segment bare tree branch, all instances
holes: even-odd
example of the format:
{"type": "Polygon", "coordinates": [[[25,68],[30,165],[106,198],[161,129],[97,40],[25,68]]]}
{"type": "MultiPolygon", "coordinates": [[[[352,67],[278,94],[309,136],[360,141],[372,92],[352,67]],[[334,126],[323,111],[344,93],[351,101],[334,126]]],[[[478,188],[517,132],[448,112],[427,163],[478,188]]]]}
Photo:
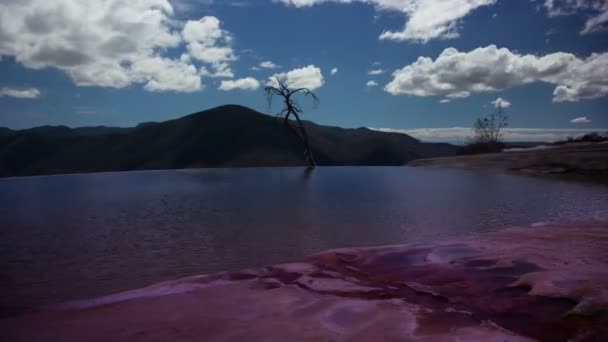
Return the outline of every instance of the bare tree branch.
{"type": "Polygon", "coordinates": [[[475,140],[480,143],[499,144],[504,136],[504,130],[508,125],[508,117],[506,113],[506,109],[500,106],[486,117],[477,119],[474,124],[473,128],[475,135],[475,140]]]}
{"type": "Polygon", "coordinates": [[[303,123],[299,117],[302,112],[301,108],[295,99],[295,95],[300,93],[306,97],[312,97],[315,108],[318,104],[319,100],[316,94],[307,88],[301,88],[291,89],[290,84],[278,78],[275,78],[276,86],[270,85],[264,88],[267,98],[269,108],[269,112],[271,110],[272,100],[275,96],[282,98],[283,102],[283,108],[277,116],[283,117],[285,125],[299,137],[304,146],[304,154],[307,165],[311,168],[315,167],[316,165],[309,143],[309,138],[303,123]],[[289,118],[290,114],[295,117],[297,124],[295,128],[291,125],[289,118]]]}

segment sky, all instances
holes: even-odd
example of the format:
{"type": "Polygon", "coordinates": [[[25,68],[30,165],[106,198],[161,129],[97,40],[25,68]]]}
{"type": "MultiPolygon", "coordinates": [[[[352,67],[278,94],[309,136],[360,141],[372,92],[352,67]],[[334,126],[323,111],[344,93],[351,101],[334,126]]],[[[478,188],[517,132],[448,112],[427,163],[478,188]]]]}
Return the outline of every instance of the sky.
{"type": "Polygon", "coordinates": [[[269,108],[262,88],[274,77],[314,90],[321,100],[316,108],[302,99],[305,118],[321,124],[345,127],[366,127],[407,133],[426,141],[463,141],[469,134],[473,121],[500,106],[506,109],[510,118],[506,139],[513,141],[551,141],[591,131],[608,132],[608,0],[186,0],[0,0],[0,126],[18,129],[44,125],[91,126],[133,126],[141,122],[169,120],[224,104],[241,104],[272,115],[280,111],[277,105],[269,108]]]}

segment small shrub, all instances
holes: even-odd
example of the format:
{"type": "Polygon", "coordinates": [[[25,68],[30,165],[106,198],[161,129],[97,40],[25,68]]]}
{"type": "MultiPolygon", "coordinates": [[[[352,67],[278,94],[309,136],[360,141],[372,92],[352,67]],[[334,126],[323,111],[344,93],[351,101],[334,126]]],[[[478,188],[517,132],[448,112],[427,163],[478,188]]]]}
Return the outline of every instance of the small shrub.
{"type": "Polygon", "coordinates": [[[502,141],[504,128],[508,127],[508,117],[506,114],[506,107],[498,105],[495,111],[490,114],[486,117],[478,118],[473,125],[474,139],[462,148],[459,154],[468,155],[474,154],[493,153],[501,152],[505,148],[505,144],[502,141]]]}
{"type": "Polygon", "coordinates": [[[604,135],[602,135],[596,132],[592,132],[587,134],[586,134],[577,138],[569,137],[568,136],[567,140],[554,142],[551,145],[557,146],[566,144],[590,142],[595,143],[608,141],[608,133],[604,135]]]}
{"type": "Polygon", "coordinates": [[[500,152],[505,148],[505,144],[499,141],[497,142],[481,142],[475,141],[469,143],[461,148],[457,154],[464,155],[469,155],[491,153],[496,153],[500,152]]]}

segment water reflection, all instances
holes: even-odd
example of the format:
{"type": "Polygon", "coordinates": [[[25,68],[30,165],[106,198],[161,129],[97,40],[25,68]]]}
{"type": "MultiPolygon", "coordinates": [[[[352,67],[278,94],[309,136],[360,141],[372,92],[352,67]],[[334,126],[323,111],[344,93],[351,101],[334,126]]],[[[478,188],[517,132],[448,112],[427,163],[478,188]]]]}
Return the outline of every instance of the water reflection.
{"type": "Polygon", "coordinates": [[[608,193],[605,188],[590,185],[459,170],[363,167],[359,168],[317,168],[311,171],[300,168],[271,168],[159,171],[0,179],[0,259],[5,267],[0,268],[0,310],[4,310],[105,294],[182,276],[286,261],[328,248],[422,241],[539,221],[608,219],[608,193]]]}

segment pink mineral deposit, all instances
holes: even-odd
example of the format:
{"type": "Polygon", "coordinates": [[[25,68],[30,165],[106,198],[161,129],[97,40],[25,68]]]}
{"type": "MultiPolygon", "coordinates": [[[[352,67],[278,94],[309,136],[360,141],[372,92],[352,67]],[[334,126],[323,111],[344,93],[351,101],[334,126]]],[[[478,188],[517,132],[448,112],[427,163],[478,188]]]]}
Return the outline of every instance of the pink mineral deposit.
{"type": "Polygon", "coordinates": [[[608,223],[588,223],[584,224],[547,224],[507,229],[503,231],[426,244],[332,250],[311,256],[298,262],[242,271],[191,277],[91,300],[68,303],[41,310],[34,314],[0,320],[0,328],[6,341],[177,341],[301,340],[407,341],[608,341],[608,223]]]}

